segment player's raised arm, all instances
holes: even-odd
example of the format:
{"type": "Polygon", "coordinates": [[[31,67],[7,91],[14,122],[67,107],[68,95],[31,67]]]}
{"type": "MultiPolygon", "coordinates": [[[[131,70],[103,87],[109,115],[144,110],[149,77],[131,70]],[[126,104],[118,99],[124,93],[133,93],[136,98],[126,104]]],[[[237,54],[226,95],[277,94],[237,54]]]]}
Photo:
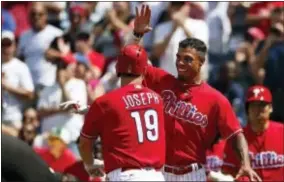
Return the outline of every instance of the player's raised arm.
{"type": "Polygon", "coordinates": [[[150,26],[151,10],[149,6],[143,4],[140,10],[140,12],[137,6],[136,9],[136,16],[134,21],[134,25],[133,36],[132,36],[126,41],[126,45],[131,44],[141,44],[142,41],[141,40],[144,34],[152,30],[152,29],[150,26]]]}

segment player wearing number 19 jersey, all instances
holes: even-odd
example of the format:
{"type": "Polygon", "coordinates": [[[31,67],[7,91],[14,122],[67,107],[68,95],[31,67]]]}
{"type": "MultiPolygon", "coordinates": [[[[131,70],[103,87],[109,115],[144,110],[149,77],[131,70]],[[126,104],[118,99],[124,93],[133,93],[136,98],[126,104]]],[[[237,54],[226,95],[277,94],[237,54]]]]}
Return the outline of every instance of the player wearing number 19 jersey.
{"type": "Polygon", "coordinates": [[[102,141],[103,157],[105,164],[105,171],[110,181],[147,181],[152,180],[161,181],[165,180],[160,170],[163,166],[165,161],[165,138],[163,110],[163,103],[162,99],[158,94],[142,85],[143,74],[147,65],[147,56],[144,49],[137,45],[129,45],[123,48],[121,55],[118,57],[117,68],[117,72],[121,78],[122,87],[107,94],[97,99],[92,105],[86,116],[84,125],[81,134],[81,138],[88,139],[94,139],[100,136],[102,141]]]}

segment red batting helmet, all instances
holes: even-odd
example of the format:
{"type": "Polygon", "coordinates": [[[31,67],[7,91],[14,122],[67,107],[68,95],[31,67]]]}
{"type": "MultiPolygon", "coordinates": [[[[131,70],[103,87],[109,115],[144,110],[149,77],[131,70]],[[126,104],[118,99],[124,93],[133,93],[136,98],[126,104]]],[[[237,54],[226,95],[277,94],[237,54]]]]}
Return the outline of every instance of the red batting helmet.
{"type": "Polygon", "coordinates": [[[121,73],[128,74],[139,75],[144,74],[145,70],[147,66],[148,57],[146,52],[143,47],[140,46],[135,44],[131,44],[133,45],[127,45],[123,47],[120,54],[117,59],[116,70],[117,74],[121,73]]]}
{"type": "Polygon", "coordinates": [[[247,95],[246,102],[259,101],[261,101],[271,103],[272,101],[272,97],[271,93],[269,89],[265,87],[260,85],[255,85],[257,86],[253,86],[248,89],[247,95]]]}

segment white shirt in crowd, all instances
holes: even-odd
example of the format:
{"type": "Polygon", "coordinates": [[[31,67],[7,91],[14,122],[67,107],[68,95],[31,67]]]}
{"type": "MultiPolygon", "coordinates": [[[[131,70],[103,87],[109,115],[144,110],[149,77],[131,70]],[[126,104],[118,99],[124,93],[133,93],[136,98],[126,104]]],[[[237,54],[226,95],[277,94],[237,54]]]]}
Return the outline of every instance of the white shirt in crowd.
{"type": "MultiPolygon", "coordinates": [[[[45,117],[41,120],[42,125],[42,132],[46,132],[50,131],[54,127],[61,127],[66,129],[70,132],[72,137],[71,141],[75,141],[79,137],[81,128],[83,125],[84,117],[81,115],[69,113],[60,113],[49,116],[45,117]]],[[[38,109],[43,108],[59,108],[60,103],[62,102],[62,91],[58,83],[55,83],[54,85],[44,88],[41,93],[40,96],[37,107],[38,109]]],[[[75,100],[80,102],[86,105],[87,103],[87,95],[85,82],[76,78],[72,78],[66,83],[65,88],[71,100],[75,100]]]]}
{"type": "Polygon", "coordinates": [[[29,68],[31,72],[34,84],[36,85],[40,84],[46,86],[50,86],[55,82],[56,72],[56,66],[46,60],[45,56],[45,52],[49,47],[54,38],[62,35],[63,31],[51,25],[47,25],[44,29],[39,32],[36,32],[31,29],[21,35],[19,40],[18,49],[18,55],[24,55],[25,61],[29,68]]]}
{"type": "Polygon", "coordinates": [[[231,24],[229,18],[227,14],[227,10],[229,5],[229,2],[217,2],[216,8],[210,12],[206,20],[208,24],[210,32],[209,33],[209,40],[210,52],[215,54],[226,53],[228,50],[228,43],[230,38],[231,32],[231,24]]]}
{"type": "MultiPolygon", "coordinates": [[[[3,62],[2,65],[2,72],[4,75],[6,81],[13,87],[18,88],[22,88],[29,91],[33,92],[34,90],[34,86],[32,80],[31,75],[27,66],[27,65],[18,59],[14,58],[8,62],[3,62]]],[[[26,103],[25,101],[14,95],[8,92],[3,90],[2,101],[2,121],[6,124],[13,124],[11,125],[17,128],[21,128],[22,122],[22,110],[23,110],[26,103]]]]}
{"type": "MultiPolygon", "coordinates": [[[[160,67],[175,76],[177,76],[176,63],[176,55],[178,51],[179,43],[181,41],[187,38],[187,37],[185,33],[181,27],[178,27],[176,31],[174,33],[164,53],[160,58],[160,67]]],[[[199,20],[189,18],[185,20],[185,26],[187,29],[192,35],[192,37],[197,38],[205,42],[205,43],[208,47],[208,38],[209,38],[207,25],[204,20],[199,20]]],[[[161,24],[157,26],[157,27],[154,34],[154,44],[158,44],[164,41],[165,38],[169,35],[172,30],[173,26],[173,22],[172,21],[168,21],[166,22],[161,24]]],[[[208,61],[206,61],[201,70],[202,78],[206,80],[208,77],[208,61]]]]}

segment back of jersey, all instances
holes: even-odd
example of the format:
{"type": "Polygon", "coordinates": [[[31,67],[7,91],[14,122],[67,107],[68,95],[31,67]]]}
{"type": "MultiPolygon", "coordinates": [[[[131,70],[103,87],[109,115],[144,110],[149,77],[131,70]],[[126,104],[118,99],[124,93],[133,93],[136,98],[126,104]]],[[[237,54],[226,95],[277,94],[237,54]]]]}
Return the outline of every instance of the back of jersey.
{"type": "Polygon", "coordinates": [[[164,125],[163,102],[161,97],[153,91],[140,85],[127,85],[115,91],[109,95],[106,101],[101,103],[104,109],[104,128],[101,134],[102,139],[103,153],[105,164],[105,168],[106,172],[123,167],[147,167],[160,168],[164,165],[165,159],[165,129],[164,125]]]}
{"type": "Polygon", "coordinates": [[[104,128],[101,134],[102,140],[103,152],[105,163],[105,168],[106,172],[123,167],[147,167],[160,168],[164,165],[165,159],[165,133],[163,109],[163,102],[160,96],[153,91],[140,85],[127,85],[111,93],[108,97],[107,101],[102,101],[102,106],[104,110],[104,128]]]}

